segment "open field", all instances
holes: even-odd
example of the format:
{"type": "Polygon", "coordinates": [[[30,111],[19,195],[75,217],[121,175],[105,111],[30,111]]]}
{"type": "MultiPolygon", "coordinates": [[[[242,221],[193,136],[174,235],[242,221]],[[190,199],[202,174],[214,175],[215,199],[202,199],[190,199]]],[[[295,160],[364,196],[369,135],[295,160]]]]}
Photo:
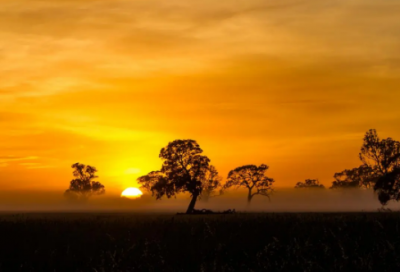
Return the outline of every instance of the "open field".
{"type": "Polygon", "coordinates": [[[166,214],[132,214],[126,213],[114,214],[108,213],[74,214],[63,213],[59,214],[0,214],[0,271],[265,271],[395,271],[400,265],[400,213],[356,213],[252,214],[181,216],[166,214]]]}

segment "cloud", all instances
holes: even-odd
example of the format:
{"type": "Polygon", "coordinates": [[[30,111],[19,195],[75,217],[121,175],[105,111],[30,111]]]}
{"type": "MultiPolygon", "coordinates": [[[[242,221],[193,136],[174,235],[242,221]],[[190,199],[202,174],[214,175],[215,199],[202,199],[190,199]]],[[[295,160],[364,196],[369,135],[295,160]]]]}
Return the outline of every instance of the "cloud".
{"type": "Polygon", "coordinates": [[[31,160],[35,160],[39,158],[35,156],[22,157],[12,156],[3,156],[1,157],[0,158],[0,162],[5,162],[18,161],[31,160]]]}
{"type": "Polygon", "coordinates": [[[198,1],[188,5],[182,0],[165,3],[158,1],[92,1],[88,2],[68,1],[58,1],[56,6],[52,1],[41,1],[24,5],[25,1],[17,1],[2,8],[2,51],[0,62],[2,68],[0,92],[10,95],[52,95],[73,90],[102,87],[97,80],[99,75],[115,76],[130,75],[149,77],[155,73],[170,74],[205,71],[217,63],[245,53],[272,56],[302,64],[312,60],[320,62],[326,72],[330,67],[332,58],[342,67],[352,63],[361,67],[367,60],[372,73],[393,76],[399,68],[396,54],[400,41],[397,35],[391,35],[400,31],[400,26],[395,19],[395,11],[399,8],[391,1],[383,3],[371,0],[365,1],[283,1],[278,4],[271,1],[237,1],[234,6],[230,1],[213,2],[209,1],[198,1]],[[22,72],[25,76],[23,81],[19,76],[22,72]]]}
{"type": "Polygon", "coordinates": [[[38,169],[51,168],[55,166],[40,164],[42,163],[20,163],[19,165],[26,167],[26,169],[38,169]]]}
{"type": "Polygon", "coordinates": [[[34,156],[23,157],[13,156],[0,156],[0,167],[5,167],[9,166],[10,163],[21,161],[31,160],[35,160],[39,159],[38,157],[34,156]]]}
{"type": "MultiPolygon", "coordinates": [[[[10,173],[3,169],[3,177],[17,180],[11,168],[55,166],[44,170],[47,181],[27,171],[18,176],[27,187],[46,182],[56,187],[65,186],[52,180],[68,180],[71,161],[84,160],[102,168],[106,175],[132,168],[150,171],[159,168],[158,151],[170,141],[177,138],[192,138],[199,141],[222,173],[243,163],[269,163],[274,176],[283,184],[316,175],[324,182],[329,182],[334,171],[358,164],[357,154],[363,134],[367,129],[376,128],[385,136],[400,138],[399,129],[394,125],[399,122],[398,92],[400,63],[398,52],[400,41],[399,7],[395,1],[362,0],[308,1],[288,0],[278,1],[247,0],[231,1],[159,1],[97,0],[93,1],[59,0],[28,1],[16,0],[2,3],[0,18],[0,121],[2,128],[0,139],[0,154],[26,158],[33,154],[41,158],[34,164],[19,164],[8,157],[0,162],[1,166],[11,164],[10,173]],[[291,164],[292,172],[286,169],[291,164]]],[[[122,186],[127,179],[117,176],[109,186],[122,186]]]]}

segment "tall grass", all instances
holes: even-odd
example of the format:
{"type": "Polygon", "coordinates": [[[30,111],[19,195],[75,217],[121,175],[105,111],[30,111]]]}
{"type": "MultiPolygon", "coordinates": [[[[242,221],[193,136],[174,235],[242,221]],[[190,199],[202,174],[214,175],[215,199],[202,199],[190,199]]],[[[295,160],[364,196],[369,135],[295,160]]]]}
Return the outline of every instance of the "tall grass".
{"type": "Polygon", "coordinates": [[[121,214],[110,214],[6,215],[0,217],[0,271],[352,271],[395,271],[400,265],[400,213],[350,213],[348,214],[251,214],[188,216],[121,214]]]}

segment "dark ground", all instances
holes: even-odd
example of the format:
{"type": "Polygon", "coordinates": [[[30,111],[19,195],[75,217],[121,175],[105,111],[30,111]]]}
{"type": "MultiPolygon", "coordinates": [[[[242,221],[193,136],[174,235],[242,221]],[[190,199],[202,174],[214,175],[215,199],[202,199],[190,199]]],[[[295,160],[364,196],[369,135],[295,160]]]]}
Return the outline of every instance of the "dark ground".
{"type": "Polygon", "coordinates": [[[294,214],[249,214],[188,216],[180,215],[100,214],[0,214],[0,271],[397,271],[400,267],[400,213],[294,214]]]}

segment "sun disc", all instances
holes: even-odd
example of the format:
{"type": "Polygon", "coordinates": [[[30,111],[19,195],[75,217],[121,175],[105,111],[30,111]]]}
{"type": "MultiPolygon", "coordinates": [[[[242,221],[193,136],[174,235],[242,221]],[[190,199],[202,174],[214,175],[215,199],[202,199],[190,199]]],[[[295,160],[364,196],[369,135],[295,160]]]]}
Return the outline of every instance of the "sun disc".
{"type": "Polygon", "coordinates": [[[128,188],[122,192],[121,197],[124,197],[132,199],[140,198],[143,194],[138,188],[128,188]]]}

